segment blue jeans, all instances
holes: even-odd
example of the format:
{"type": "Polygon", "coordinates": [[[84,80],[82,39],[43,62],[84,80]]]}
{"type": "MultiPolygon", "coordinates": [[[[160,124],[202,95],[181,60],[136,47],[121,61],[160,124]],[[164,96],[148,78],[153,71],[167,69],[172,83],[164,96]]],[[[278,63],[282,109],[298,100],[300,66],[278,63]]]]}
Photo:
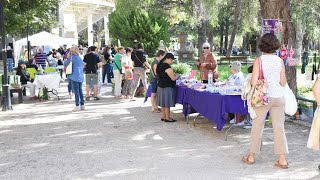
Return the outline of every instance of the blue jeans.
{"type": "Polygon", "coordinates": [[[102,73],[103,81],[102,80],[103,84],[105,81],[105,77],[107,74],[107,83],[111,83],[111,78],[113,78],[113,64],[109,63],[111,64],[105,64],[103,67],[103,75],[102,73]]]}
{"type": "Polygon", "coordinates": [[[71,80],[70,80],[72,85],[73,91],[75,95],[75,102],[76,106],[83,105],[84,105],[84,97],[82,89],[82,82],[78,82],[71,80]]]}
{"type": "Polygon", "coordinates": [[[13,70],[13,59],[11,58],[7,58],[7,64],[8,72],[12,72],[13,70]]]}
{"type": "Polygon", "coordinates": [[[71,80],[72,82],[72,80],[68,78],[68,92],[69,94],[72,93],[73,90],[71,80]]]}

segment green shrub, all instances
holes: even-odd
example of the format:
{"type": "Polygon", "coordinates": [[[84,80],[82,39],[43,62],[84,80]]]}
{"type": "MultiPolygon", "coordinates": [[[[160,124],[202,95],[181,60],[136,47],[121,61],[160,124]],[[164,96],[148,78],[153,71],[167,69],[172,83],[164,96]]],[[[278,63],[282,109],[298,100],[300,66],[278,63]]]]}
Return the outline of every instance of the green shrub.
{"type": "Polygon", "coordinates": [[[181,63],[177,64],[172,64],[171,66],[175,74],[189,74],[191,71],[191,66],[185,63],[181,63]]]}

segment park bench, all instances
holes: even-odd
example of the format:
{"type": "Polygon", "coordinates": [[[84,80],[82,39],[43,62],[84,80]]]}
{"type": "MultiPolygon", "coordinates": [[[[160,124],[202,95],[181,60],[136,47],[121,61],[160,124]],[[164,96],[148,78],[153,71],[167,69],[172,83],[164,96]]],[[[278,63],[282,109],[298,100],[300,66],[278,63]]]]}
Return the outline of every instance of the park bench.
{"type": "Polygon", "coordinates": [[[301,101],[310,102],[313,104],[313,112],[315,112],[317,108],[317,104],[315,100],[311,100],[300,96],[296,96],[296,99],[301,101]]]}
{"type": "Polygon", "coordinates": [[[22,87],[11,87],[10,90],[10,96],[13,97],[13,93],[18,93],[18,101],[19,105],[21,103],[23,103],[23,96],[26,96],[26,92],[25,87],[21,86],[22,87]]]}
{"type": "Polygon", "coordinates": [[[221,57],[219,61],[220,61],[219,64],[220,65],[222,65],[222,61],[228,61],[229,65],[231,64],[231,61],[236,61],[245,62],[245,65],[249,64],[248,63],[248,56],[235,56],[231,57],[221,57]]]}

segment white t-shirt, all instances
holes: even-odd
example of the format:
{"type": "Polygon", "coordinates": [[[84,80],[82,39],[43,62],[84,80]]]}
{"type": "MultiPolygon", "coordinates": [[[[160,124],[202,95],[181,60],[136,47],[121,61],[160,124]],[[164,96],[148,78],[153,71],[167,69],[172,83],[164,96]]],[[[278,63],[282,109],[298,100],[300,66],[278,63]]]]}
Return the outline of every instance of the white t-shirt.
{"type": "MultiPolygon", "coordinates": [[[[132,67],[133,65],[131,58],[131,56],[130,56],[124,55],[126,56],[122,56],[121,64],[124,63],[127,65],[125,66],[131,66],[132,67]]],[[[122,69],[122,73],[125,73],[125,68],[123,65],[122,69]]],[[[131,72],[132,70],[132,68],[129,69],[131,72]]]]}
{"type": "Polygon", "coordinates": [[[268,85],[268,95],[271,97],[275,98],[279,98],[283,96],[283,88],[280,83],[280,77],[282,66],[282,59],[276,55],[263,55],[260,57],[262,62],[262,66],[264,77],[267,81],[268,85]]]}
{"type": "Polygon", "coordinates": [[[242,72],[241,71],[237,73],[232,75],[228,78],[227,83],[228,85],[241,86],[242,86],[242,85],[244,81],[244,76],[242,72]]]}

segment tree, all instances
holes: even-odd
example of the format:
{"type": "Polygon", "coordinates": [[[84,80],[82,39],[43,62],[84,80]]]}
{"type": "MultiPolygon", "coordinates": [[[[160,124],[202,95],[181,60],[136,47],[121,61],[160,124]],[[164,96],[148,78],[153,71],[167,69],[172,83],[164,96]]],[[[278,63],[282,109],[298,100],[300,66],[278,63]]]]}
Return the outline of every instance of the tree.
{"type": "MultiPolygon", "coordinates": [[[[290,0],[275,0],[271,1],[267,0],[260,0],[261,10],[262,17],[265,19],[276,19],[280,18],[283,22],[283,42],[284,44],[288,44],[294,48],[296,51],[295,42],[295,30],[292,21],[292,17],[290,4],[290,0]]],[[[297,90],[296,71],[296,66],[287,66],[286,69],[286,73],[287,81],[289,86],[295,94],[297,94],[297,90]]]]}
{"type": "Polygon", "coordinates": [[[5,15],[6,19],[5,24],[7,33],[12,35],[21,36],[26,35],[26,31],[22,29],[29,25],[29,30],[30,34],[46,30],[49,31],[52,27],[56,25],[57,19],[57,13],[58,5],[59,1],[55,0],[6,0],[5,5],[5,15]],[[35,16],[40,20],[36,23],[31,23],[31,22],[35,16]]]}
{"type": "Polygon", "coordinates": [[[231,37],[228,49],[227,50],[227,55],[225,56],[230,57],[234,41],[235,41],[235,37],[240,23],[241,21],[240,16],[241,18],[241,10],[242,4],[242,0],[234,0],[235,11],[234,14],[233,29],[231,35],[231,37]]]}
{"type": "Polygon", "coordinates": [[[154,55],[157,48],[158,48],[160,40],[162,40],[165,42],[169,42],[169,34],[168,32],[169,24],[167,20],[163,15],[159,14],[149,13],[145,11],[137,10],[132,11],[126,14],[117,10],[110,14],[109,25],[108,23],[110,35],[115,39],[119,39],[122,45],[134,47],[137,44],[136,41],[144,43],[146,51],[150,55],[154,55]]]}

